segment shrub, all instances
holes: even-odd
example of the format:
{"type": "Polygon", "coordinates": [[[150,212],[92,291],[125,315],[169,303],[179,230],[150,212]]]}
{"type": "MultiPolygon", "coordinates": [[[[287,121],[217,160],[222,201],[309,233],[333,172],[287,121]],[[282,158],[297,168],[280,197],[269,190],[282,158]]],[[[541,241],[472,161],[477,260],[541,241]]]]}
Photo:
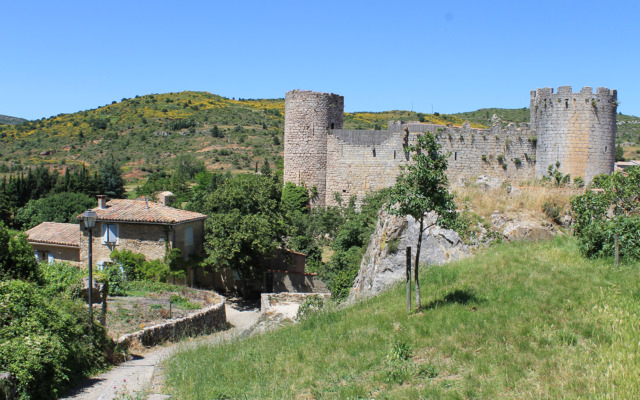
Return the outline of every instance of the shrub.
{"type": "Polygon", "coordinates": [[[103,328],[96,324],[91,330],[87,316],[87,309],[81,301],[57,297],[53,299],[42,289],[29,282],[11,280],[0,282],[0,324],[3,328],[0,332],[0,369],[11,372],[17,379],[17,399],[49,399],[58,397],[70,384],[88,376],[106,364],[105,357],[112,347],[103,328]]]}
{"type": "Polygon", "coordinates": [[[20,234],[16,236],[12,236],[8,229],[0,221],[0,280],[15,279],[24,279],[34,281],[39,280],[37,264],[32,247],[28,242],[25,234],[20,234]]]}
{"type": "Polygon", "coordinates": [[[126,279],[131,280],[136,280],[142,278],[142,272],[143,265],[146,260],[144,255],[135,253],[129,250],[115,250],[111,252],[110,257],[113,260],[118,264],[122,266],[126,279]]]}
{"type": "Polygon", "coordinates": [[[589,257],[600,257],[613,255],[614,249],[614,237],[617,233],[619,240],[620,256],[635,259],[640,259],[640,237],[637,233],[640,229],[640,218],[638,214],[640,207],[640,168],[631,168],[626,170],[627,177],[616,171],[610,175],[600,175],[593,178],[592,186],[603,190],[598,192],[590,191],[573,199],[571,204],[573,216],[575,221],[574,232],[579,239],[581,252],[589,257]]]}

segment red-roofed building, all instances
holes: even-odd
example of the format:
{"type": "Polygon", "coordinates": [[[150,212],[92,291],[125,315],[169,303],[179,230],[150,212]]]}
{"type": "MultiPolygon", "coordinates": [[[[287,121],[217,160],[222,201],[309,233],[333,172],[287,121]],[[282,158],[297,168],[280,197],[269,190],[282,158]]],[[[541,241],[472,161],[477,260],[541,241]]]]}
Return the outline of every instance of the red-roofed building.
{"type": "Polygon", "coordinates": [[[44,222],[25,232],[28,236],[28,240],[34,249],[36,257],[39,261],[52,263],[60,261],[78,265],[80,261],[80,228],[78,224],[48,222],[44,222]]]}
{"type": "MultiPolygon", "coordinates": [[[[200,213],[177,209],[158,203],[145,200],[136,200],[114,199],[107,202],[105,196],[98,196],[98,207],[93,209],[98,216],[96,226],[93,230],[93,259],[95,263],[111,262],[110,253],[114,250],[129,250],[135,253],[145,254],[146,260],[163,259],[169,250],[177,247],[185,259],[203,253],[204,229],[204,222],[207,216],[200,213]]],[[[86,263],[88,256],[88,233],[81,228],[80,251],[81,262],[86,263]]],[[[83,228],[82,218],[78,215],[78,220],[83,228]]]]}

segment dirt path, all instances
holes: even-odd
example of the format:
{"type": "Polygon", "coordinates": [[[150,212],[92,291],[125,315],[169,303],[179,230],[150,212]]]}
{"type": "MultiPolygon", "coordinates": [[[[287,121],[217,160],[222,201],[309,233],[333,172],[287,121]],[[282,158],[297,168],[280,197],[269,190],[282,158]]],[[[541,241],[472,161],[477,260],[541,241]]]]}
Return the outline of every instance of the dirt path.
{"type": "MultiPolygon", "coordinates": [[[[123,363],[104,373],[87,380],[83,386],[67,397],[60,398],[66,400],[109,400],[114,399],[131,400],[144,398],[136,394],[146,390],[151,393],[162,386],[162,373],[158,374],[158,365],[175,351],[186,346],[194,346],[207,343],[217,343],[237,336],[248,329],[258,320],[259,310],[255,305],[249,305],[227,300],[226,313],[228,322],[233,325],[231,329],[206,336],[193,339],[189,341],[173,344],[148,352],[141,356],[136,356],[133,360],[123,363]]],[[[160,399],[168,397],[160,395],[149,395],[149,399],[160,399]]]]}

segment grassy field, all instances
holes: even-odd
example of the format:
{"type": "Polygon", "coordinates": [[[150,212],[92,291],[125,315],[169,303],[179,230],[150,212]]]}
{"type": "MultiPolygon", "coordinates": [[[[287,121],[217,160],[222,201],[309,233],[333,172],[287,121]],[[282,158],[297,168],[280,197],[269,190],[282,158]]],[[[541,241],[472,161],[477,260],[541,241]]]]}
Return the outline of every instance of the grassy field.
{"type": "Polygon", "coordinates": [[[224,346],[199,348],[178,353],[167,362],[168,389],[179,399],[326,399],[518,398],[640,398],[640,306],[639,272],[637,264],[623,264],[617,269],[612,267],[612,260],[585,260],[578,254],[574,238],[560,237],[550,242],[505,244],[493,247],[471,259],[423,270],[421,283],[425,308],[421,314],[406,315],[402,287],[346,309],[316,314],[300,324],[224,346]]]}

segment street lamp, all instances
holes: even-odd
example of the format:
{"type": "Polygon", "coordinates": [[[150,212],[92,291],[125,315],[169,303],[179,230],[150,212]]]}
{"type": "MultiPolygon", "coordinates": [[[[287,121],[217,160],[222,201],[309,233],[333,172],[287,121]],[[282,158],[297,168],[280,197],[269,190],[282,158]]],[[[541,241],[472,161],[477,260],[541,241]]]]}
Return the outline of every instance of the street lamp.
{"type": "Polygon", "coordinates": [[[89,235],[88,250],[88,257],[89,279],[88,299],[89,301],[89,313],[91,326],[93,326],[92,301],[92,288],[93,284],[92,275],[92,229],[95,227],[97,219],[97,213],[92,210],[86,210],[82,215],[83,220],[85,229],[87,230],[89,235]]]}

